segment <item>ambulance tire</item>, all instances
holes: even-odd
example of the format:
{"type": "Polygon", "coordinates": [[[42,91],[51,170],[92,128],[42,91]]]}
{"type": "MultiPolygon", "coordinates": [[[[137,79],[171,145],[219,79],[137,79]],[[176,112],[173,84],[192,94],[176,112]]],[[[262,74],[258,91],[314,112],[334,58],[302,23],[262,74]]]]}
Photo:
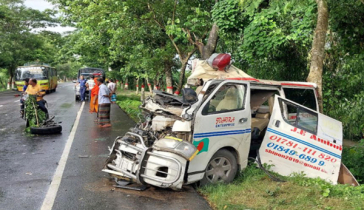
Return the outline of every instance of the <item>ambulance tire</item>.
{"type": "Polygon", "coordinates": [[[224,183],[229,183],[233,181],[237,173],[238,169],[237,161],[235,156],[230,151],[225,149],[220,149],[222,150],[217,151],[210,160],[206,168],[204,177],[203,178],[200,182],[200,186],[203,186],[211,184],[224,183]]]}

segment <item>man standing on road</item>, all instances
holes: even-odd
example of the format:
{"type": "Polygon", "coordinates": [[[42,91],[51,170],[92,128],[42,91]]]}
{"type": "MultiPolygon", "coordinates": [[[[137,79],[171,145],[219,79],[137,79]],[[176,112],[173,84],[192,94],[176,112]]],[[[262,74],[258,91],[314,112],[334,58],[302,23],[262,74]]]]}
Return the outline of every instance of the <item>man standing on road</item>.
{"type": "Polygon", "coordinates": [[[27,88],[26,93],[30,95],[36,95],[37,97],[37,103],[40,109],[44,112],[45,112],[47,120],[49,118],[48,111],[46,107],[45,106],[45,102],[42,97],[45,95],[45,92],[41,90],[41,88],[39,84],[37,84],[37,80],[33,78],[29,80],[29,84],[27,88]]]}
{"type": "Polygon", "coordinates": [[[89,91],[91,91],[95,85],[95,81],[94,80],[95,76],[93,75],[91,75],[89,81],[88,79],[86,83],[86,87],[87,87],[89,91]]]}
{"type": "Polygon", "coordinates": [[[75,85],[80,85],[80,92],[81,98],[81,102],[85,101],[86,84],[86,81],[82,75],[81,75],[79,79],[77,84],[75,85]]]}
{"type": "Polygon", "coordinates": [[[110,92],[109,90],[103,82],[104,82],[103,78],[98,78],[97,81],[98,87],[99,85],[98,102],[99,106],[98,107],[98,122],[101,128],[102,127],[111,127],[110,118],[110,111],[111,107],[110,96],[110,92]]]}
{"type": "Polygon", "coordinates": [[[115,103],[116,101],[116,93],[115,93],[117,88],[116,84],[115,84],[113,79],[109,79],[108,88],[110,92],[111,98],[111,103],[115,103]]]}

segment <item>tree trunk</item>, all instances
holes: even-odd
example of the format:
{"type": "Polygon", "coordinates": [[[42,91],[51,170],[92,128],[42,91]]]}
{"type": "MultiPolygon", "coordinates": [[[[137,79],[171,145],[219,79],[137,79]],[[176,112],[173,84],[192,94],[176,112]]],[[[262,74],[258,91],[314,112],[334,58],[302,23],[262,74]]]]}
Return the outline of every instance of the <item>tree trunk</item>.
{"type": "Polygon", "coordinates": [[[139,94],[139,78],[137,78],[136,81],[136,94],[139,94]]]}
{"type": "Polygon", "coordinates": [[[165,64],[165,68],[166,80],[166,87],[167,85],[166,89],[167,87],[166,92],[172,94],[173,94],[173,90],[172,77],[172,73],[171,66],[169,64],[165,64]]]}
{"type": "Polygon", "coordinates": [[[325,0],[316,0],[318,12],[317,23],[314,35],[311,52],[311,61],[310,70],[309,74],[307,78],[307,82],[312,82],[317,84],[318,88],[318,97],[319,109],[322,114],[323,110],[322,86],[323,63],[325,54],[326,35],[328,28],[328,23],[329,15],[327,1],[325,0]]]}
{"type": "Polygon", "coordinates": [[[201,58],[204,60],[209,58],[214,52],[215,51],[218,39],[218,26],[214,23],[210,31],[209,37],[207,42],[205,46],[202,42],[197,42],[197,46],[201,55],[201,58]]]}
{"type": "Polygon", "coordinates": [[[12,73],[9,77],[8,84],[7,83],[7,88],[8,90],[11,89],[11,85],[13,80],[13,76],[12,73]]]}
{"type": "Polygon", "coordinates": [[[126,78],[125,81],[125,90],[128,90],[128,78],[126,78]]]}
{"type": "Polygon", "coordinates": [[[182,64],[180,72],[180,74],[177,90],[175,92],[176,95],[180,95],[179,94],[183,86],[185,76],[185,72],[188,62],[188,61],[195,51],[195,50],[193,51],[188,53],[186,57],[182,59],[180,56],[180,60],[182,64]]]}
{"type": "Polygon", "coordinates": [[[124,90],[124,85],[123,80],[120,80],[120,89],[123,90],[124,90]]]}
{"type": "Polygon", "coordinates": [[[184,80],[185,74],[185,70],[187,66],[188,59],[184,59],[180,62],[182,62],[181,70],[180,71],[180,75],[179,79],[178,86],[174,94],[176,95],[180,95],[179,94],[182,88],[184,80]]]}
{"type": "Polygon", "coordinates": [[[11,85],[12,83],[11,88],[12,89],[16,88],[15,82],[15,78],[13,76],[12,81],[11,85]]]}
{"type": "Polygon", "coordinates": [[[162,80],[164,79],[161,77],[158,84],[159,84],[159,90],[163,87],[167,86],[165,84],[166,80],[162,80]]]}
{"type": "Polygon", "coordinates": [[[148,87],[150,93],[152,93],[152,88],[150,83],[149,82],[149,78],[147,77],[146,79],[148,87]]]}
{"type": "Polygon", "coordinates": [[[8,82],[7,87],[8,90],[12,88],[13,88],[14,73],[16,68],[15,66],[15,68],[11,66],[6,70],[8,70],[9,78],[8,82]]]}
{"type": "Polygon", "coordinates": [[[158,90],[158,78],[156,77],[153,81],[154,85],[153,83],[154,87],[154,90],[158,90]]]}

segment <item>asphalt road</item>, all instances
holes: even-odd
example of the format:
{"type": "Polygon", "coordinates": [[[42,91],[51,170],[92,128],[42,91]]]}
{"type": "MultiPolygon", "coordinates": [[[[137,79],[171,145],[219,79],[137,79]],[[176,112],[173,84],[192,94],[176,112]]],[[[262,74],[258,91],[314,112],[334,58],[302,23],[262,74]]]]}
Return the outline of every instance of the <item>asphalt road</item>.
{"type": "Polygon", "coordinates": [[[143,192],[130,190],[115,189],[108,175],[101,171],[108,154],[108,148],[116,137],[125,133],[135,123],[116,105],[112,105],[112,128],[99,128],[94,124],[95,115],[88,113],[89,107],[87,103],[83,106],[77,128],[75,133],[71,133],[78,112],[82,106],[82,103],[74,101],[73,83],[64,83],[59,85],[58,91],[45,96],[49,106],[49,114],[55,116],[56,121],[62,121],[63,134],[44,136],[32,136],[25,133],[25,122],[20,118],[19,109],[19,97],[15,96],[16,92],[0,92],[0,209],[8,210],[17,209],[40,209],[44,201],[49,194],[50,185],[54,179],[58,165],[67,142],[74,134],[74,139],[67,156],[67,160],[58,190],[55,191],[53,209],[145,209],[210,209],[209,205],[193,188],[189,186],[178,192],[170,190],[151,187],[143,192]]]}

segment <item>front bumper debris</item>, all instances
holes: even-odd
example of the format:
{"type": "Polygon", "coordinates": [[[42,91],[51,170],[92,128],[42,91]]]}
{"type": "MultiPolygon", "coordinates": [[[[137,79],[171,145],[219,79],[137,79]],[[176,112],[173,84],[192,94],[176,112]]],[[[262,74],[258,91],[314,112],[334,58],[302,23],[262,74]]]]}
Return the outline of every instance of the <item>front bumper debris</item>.
{"type": "Polygon", "coordinates": [[[106,172],[119,178],[124,179],[143,185],[151,185],[164,188],[181,189],[183,184],[185,167],[187,162],[186,159],[176,154],[169,152],[153,150],[144,144],[143,137],[136,133],[128,132],[125,136],[116,138],[113,146],[110,150],[110,155],[104,168],[102,171],[106,172]]]}

